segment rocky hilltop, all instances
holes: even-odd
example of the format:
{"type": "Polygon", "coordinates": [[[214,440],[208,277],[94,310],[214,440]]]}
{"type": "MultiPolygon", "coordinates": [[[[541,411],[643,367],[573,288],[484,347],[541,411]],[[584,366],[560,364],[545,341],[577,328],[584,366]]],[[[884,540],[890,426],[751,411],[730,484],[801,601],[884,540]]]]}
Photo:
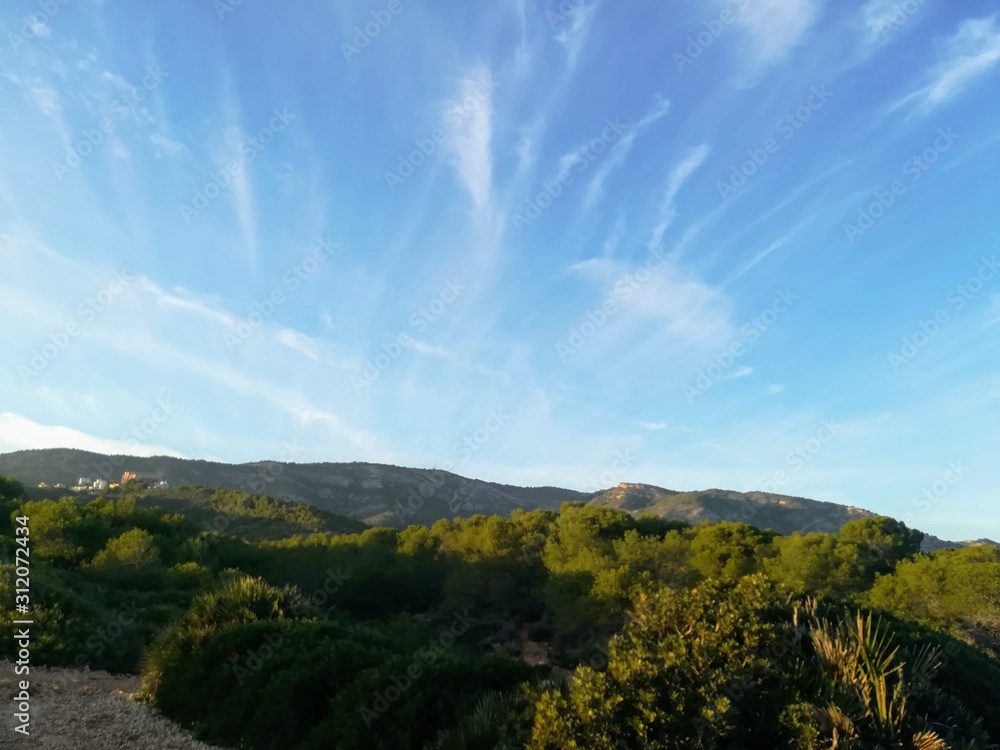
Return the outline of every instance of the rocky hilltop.
{"type": "Polygon", "coordinates": [[[760,492],[745,493],[719,489],[687,492],[666,489],[646,484],[622,483],[616,487],[597,494],[590,502],[617,508],[641,515],[647,514],[687,521],[693,523],[704,521],[738,520],[782,533],[835,532],[849,521],[874,514],[870,511],[855,507],[797,497],[760,492]]]}

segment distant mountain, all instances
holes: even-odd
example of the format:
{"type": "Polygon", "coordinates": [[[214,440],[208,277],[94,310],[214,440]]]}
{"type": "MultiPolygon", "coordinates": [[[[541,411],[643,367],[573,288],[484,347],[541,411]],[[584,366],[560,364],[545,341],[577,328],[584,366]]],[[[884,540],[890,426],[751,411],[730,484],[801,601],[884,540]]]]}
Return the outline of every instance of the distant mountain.
{"type": "MultiPolygon", "coordinates": [[[[762,492],[743,493],[719,489],[684,492],[644,484],[624,483],[605,491],[587,493],[552,487],[519,487],[470,479],[435,469],[417,469],[369,463],[324,463],[302,464],[266,461],[237,465],[167,457],[142,458],[104,455],[71,449],[46,449],[0,454],[0,473],[14,476],[32,488],[39,483],[74,485],[79,477],[117,481],[124,472],[158,474],[171,485],[197,485],[247,491],[307,505],[370,525],[402,528],[411,524],[431,525],[439,519],[478,514],[509,515],[514,509],[557,508],[564,502],[590,502],[631,512],[691,522],[724,520],[741,521],[782,533],[835,532],[851,520],[874,514],[862,508],[762,492]]],[[[976,542],[949,542],[927,535],[924,550],[980,544],[996,544],[987,539],[976,542]]]]}
{"type": "MultiPolygon", "coordinates": [[[[645,484],[621,483],[617,487],[598,493],[590,502],[628,511],[636,515],[653,515],[664,518],[682,520],[692,523],[723,520],[742,521],[763,528],[768,528],[782,534],[819,532],[834,533],[849,521],[877,514],[866,509],[810,499],[763,492],[740,492],[718,489],[684,492],[671,490],[645,484]]],[[[922,545],[923,552],[931,552],[939,549],[980,545],[1000,546],[997,542],[986,539],[976,541],[956,542],[947,541],[926,533],[922,545]]]]}
{"type": "Polygon", "coordinates": [[[597,494],[590,502],[629,511],[637,515],[652,515],[691,522],[728,520],[741,521],[763,528],[769,528],[782,534],[817,532],[837,532],[846,522],[876,514],[864,509],[801,498],[761,492],[744,493],[719,489],[684,492],[676,491],[645,484],[622,483],[616,487],[597,494]]]}
{"type": "Polygon", "coordinates": [[[160,456],[147,458],[105,455],[72,449],[46,449],[0,454],[0,473],[14,476],[32,488],[41,482],[71,486],[80,478],[118,481],[124,472],[158,475],[171,485],[197,485],[247,491],[305,504],[368,524],[401,528],[413,524],[432,524],[439,519],[480,513],[508,515],[516,508],[557,508],[565,501],[584,502],[595,494],[549,487],[517,487],[465,478],[449,472],[363,463],[323,463],[303,464],[266,461],[237,465],[160,456]]]}

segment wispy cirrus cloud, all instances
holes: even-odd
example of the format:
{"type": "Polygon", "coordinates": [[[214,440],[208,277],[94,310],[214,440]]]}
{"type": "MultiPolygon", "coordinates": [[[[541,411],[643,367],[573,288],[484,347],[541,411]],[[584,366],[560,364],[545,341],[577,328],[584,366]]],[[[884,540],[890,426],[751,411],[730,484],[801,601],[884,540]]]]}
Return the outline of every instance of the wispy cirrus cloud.
{"type": "Polygon", "coordinates": [[[924,116],[940,105],[950,100],[981,77],[992,71],[1000,61],[1000,27],[995,16],[976,19],[968,19],[962,22],[955,33],[944,44],[941,59],[926,72],[924,83],[892,105],[889,112],[911,105],[911,115],[924,116]]]}
{"type": "Polygon", "coordinates": [[[665,233],[676,217],[677,212],[675,201],[678,193],[685,183],[704,162],[711,152],[711,147],[707,144],[702,144],[687,151],[680,162],[673,168],[669,176],[663,198],[660,207],[658,220],[652,232],[647,246],[651,250],[659,247],[665,233]]]}
{"type": "Polygon", "coordinates": [[[150,142],[157,148],[158,155],[170,157],[179,155],[187,151],[187,147],[182,143],[167,136],[153,132],[149,137],[150,142]]]}
{"type": "Polygon", "coordinates": [[[813,217],[809,217],[790,229],[753,256],[747,261],[726,280],[727,284],[740,278],[769,256],[774,252],[786,246],[795,235],[803,228],[812,221],[813,217]]]}
{"type": "Polygon", "coordinates": [[[541,138],[544,132],[546,124],[544,118],[539,118],[519,130],[519,139],[515,147],[518,158],[518,173],[522,175],[528,173],[536,161],[541,138]]]}
{"type": "Polygon", "coordinates": [[[593,2],[585,5],[579,5],[571,9],[569,13],[568,25],[556,34],[555,39],[565,48],[567,56],[567,70],[571,73],[576,68],[584,45],[590,32],[590,28],[599,6],[599,2],[593,2]]]}
{"type": "Polygon", "coordinates": [[[498,379],[509,384],[511,379],[509,374],[489,367],[481,363],[469,360],[443,346],[415,339],[411,340],[403,345],[423,355],[439,357],[454,366],[460,369],[498,379]]]}
{"type": "Polygon", "coordinates": [[[870,0],[860,10],[860,23],[864,37],[863,42],[868,48],[873,48],[889,40],[893,31],[909,18],[914,13],[920,10],[921,2],[910,3],[914,10],[910,11],[909,7],[897,0],[870,0]]]}
{"type": "Polygon", "coordinates": [[[242,168],[232,174],[231,191],[237,219],[246,248],[248,262],[253,269],[258,264],[258,220],[251,165],[241,153],[241,146],[246,140],[241,121],[241,113],[235,89],[231,80],[227,84],[223,100],[223,141],[214,155],[214,159],[219,169],[226,170],[228,165],[234,162],[242,164],[242,168]]]}
{"type": "Polygon", "coordinates": [[[481,82],[485,71],[475,71],[460,82],[454,99],[448,103],[447,108],[452,108],[471,98],[475,103],[467,115],[459,122],[449,143],[453,158],[453,165],[461,182],[469,194],[475,208],[480,211],[491,207],[493,200],[493,156],[492,152],[493,130],[493,97],[491,92],[483,92],[481,82]]]}
{"type": "Polygon", "coordinates": [[[744,68],[742,73],[747,83],[756,83],[761,73],[771,67],[786,61],[795,49],[805,41],[807,34],[819,18],[824,0],[751,0],[736,13],[736,23],[745,33],[746,39],[743,48],[744,68]]]}
{"type": "Polygon", "coordinates": [[[591,258],[571,265],[565,271],[583,276],[600,286],[606,300],[614,300],[620,309],[606,326],[622,340],[641,326],[650,325],[668,340],[687,345],[720,340],[732,332],[730,300],[720,289],[699,279],[687,269],[665,259],[642,268],[609,258],[591,258]]]}
{"type": "Polygon", "coordinates": [[[62,108],[60,102],[58,93],[52,88],[44,87],[33,87],[26,92],[38,108],[47,116],[55,118],[62,115],[62,108]]]}
{"type": "Polygon", "coordinates": [[[662,118],[670,111],[670,101],[658,96],[652,109],[637,122],[629,127],[623,135],[612,146],[609,154],[601,163],[594,176],[588,184],[583,199],[583,205],[585,209],[590,208],[597,204],[603,195],[603,184],[609,175],[624,164],[635,143],[636,139],[654,123],[662,118]]]}

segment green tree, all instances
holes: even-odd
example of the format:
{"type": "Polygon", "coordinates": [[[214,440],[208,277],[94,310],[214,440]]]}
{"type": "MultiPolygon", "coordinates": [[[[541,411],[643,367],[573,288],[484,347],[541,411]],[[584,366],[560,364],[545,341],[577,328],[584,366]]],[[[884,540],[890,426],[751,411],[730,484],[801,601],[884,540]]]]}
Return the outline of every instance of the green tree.
{"type": "Polygon", "coordinates": [[[866,589],[867,583],[862,576],[863,566],[859,544],[844,541],[834,534],[811,533],[805,535],[797,534],[776,538],[773,543],[776,554],[764,562],[764,569],[774,579],[796,593],[827,597],[847,597],[866,589]]]}
{"type": "Polygon", "coordinates": [[[80,533],[84,516],[80,506],[72,498],[64,498],[58,502],[49,500],[26,502],[19,513],[30,518],[31,540],[34,555],[64,565],[78,564],[83,558],[85,551],[80,541],[80,533]]]}
{"type": "Polygon", "coordinates": [[[766,553],[773,534],[765,532],[747,524],[724,521],[716,524],[701,524],[695,528],[695,534],[691,543],[691,566],[706,579],[732,580],[759,570],[761,559],[766,553]]]}
{"type": "Polygon", "coordinates": [[[16,478],[0,474],[0,499],[13,500],[17,500],[24,497],[25,489],[23,484],[16,478]]]}
{"type": "Polygon", "coordinates": [[[673,529],[661,537],[644,535],[637,529],[626,532],[623,538],[614,542],[614,549],[618,564],[635,573],[648,572],[653,579],[675,588],[691,585],[699,578],[691,565],[691,541],[686,534],[673,529]]]}
{"type": "Polygon", "coordinates": [[[627,513],[602,506],[564,503],[547,539],[543,555],[544,564],[548,570],[556,573],[569,572],[586,572],[595,574],[614,565],[614,540],[623,536],[626,530],[634,526],[635,520],[627,513]]]}
{"type": "Polygon", "coordinates": [[[771,605],[767,587],[762,577],[746,577],[730,589],[714,581],[688,591],[663,590],[638,597],[628,625],[609,642],[607,670],[600,672],[588,666],[577,667],[566,689],[544,689],[537,700],[535,723],[529,747],[533,750],[615,750],[626,747],[661,748],[716,748],[760,709],[751,696],[767,678],[770,667],[763,655],[774,643],[778,632],[763,615],[771,605]]]}
{"type": "Polygon", "coordinates": [[[919,553],[924,534],[919,531],[910,529],[903,523],[885,516],[875,516],[854,520],[844,525],[838,534],[842,541],[855,543],[862,549],[861,559],[868,578],[873,581],[876,575],[890,573],[900,561],[919,553]]]}
{"type": "Polygon", "coordinates": [[[946,549],[899,563],[894,573],[879,578],[868,595],[868,601],[873,606],[926,625],[960,634],[975,641],[995,653],[1000,655],[1000,547],[970,547],[962,549],[946,549]]]}
{"type": "Polygon", "coordinates": [[[143,529],[134,528],[107,542],[107,545],[93,558],[92,565],[96,567],[119,566],[128,566],[141,567],[158,563],[160,559],[160,552],[151,533],[143,529]]]}

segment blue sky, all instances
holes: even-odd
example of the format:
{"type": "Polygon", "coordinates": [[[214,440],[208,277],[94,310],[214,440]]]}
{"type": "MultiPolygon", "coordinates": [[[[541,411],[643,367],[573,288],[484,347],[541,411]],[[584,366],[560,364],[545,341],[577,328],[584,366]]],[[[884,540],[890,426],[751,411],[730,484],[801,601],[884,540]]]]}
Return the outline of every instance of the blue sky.
{"type": "Polygon", "coordinates": [[[1000,442],[1000,246],[1000,3],[995,0],[645,2],[333,3],[11,1],[0,11],[0,395],[0,450],[61,446],[224,460],[369,461],[428,467],[506,483],[592,488],[634,480],[679,489],[764,489],[867,507],[949,538],[999,537],[1000,442]]]}

